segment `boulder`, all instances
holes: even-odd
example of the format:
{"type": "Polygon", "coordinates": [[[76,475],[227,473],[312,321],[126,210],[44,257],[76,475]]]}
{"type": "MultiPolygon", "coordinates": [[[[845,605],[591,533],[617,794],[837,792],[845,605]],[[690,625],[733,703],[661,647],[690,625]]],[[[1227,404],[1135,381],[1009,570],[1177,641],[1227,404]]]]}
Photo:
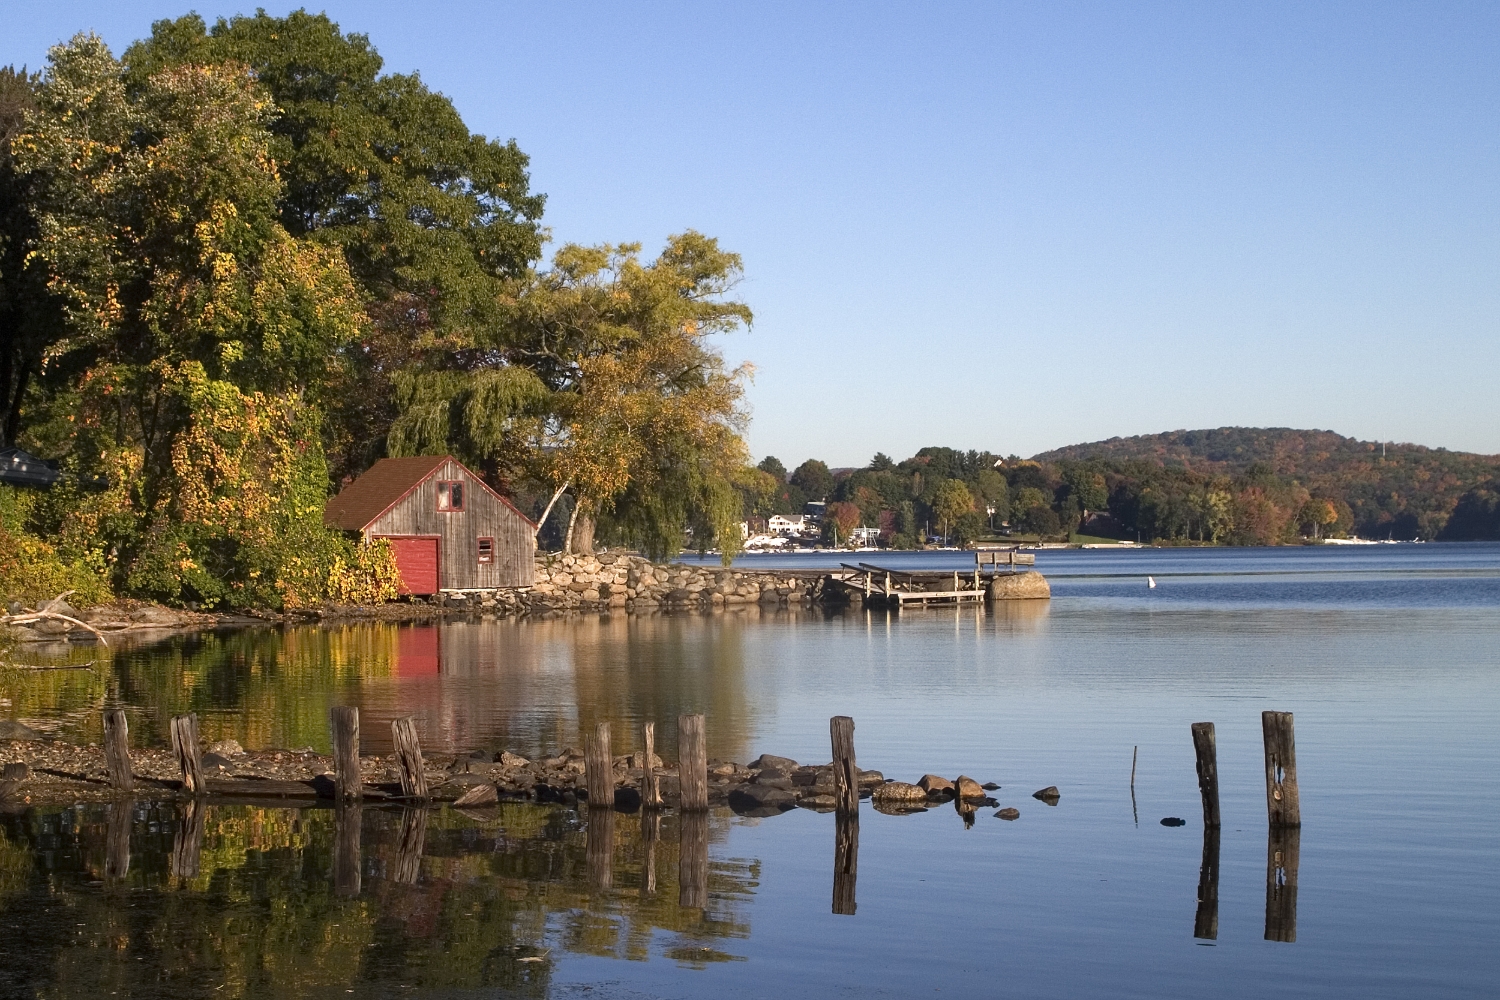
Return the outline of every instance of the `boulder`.
{"type": "Polygon", "coordinates": [[[788,773],[798,769],[799,763],[792,759],[763,753],[760,757],[750,763],[749,768],[754,769],[760,769],[773,768],[788,773]]]}
{"type": "Polygon", "coordinates": [[[874,789],[872,797],[876,803],[908,803],[919,806],[925,806],[927,799],[927,792],[917,785],[896,781],[890,781],[882,784],[874,789]]]}
{"type": "Polygon", "coordinates": [[[1033,793],[1033,798],[1042,801],[1047,804],[1053,806],[1057,805],[1060,798],[1060,794],[1059,789],[1055,786],[1049,786],[1033,793]]]}
{"type": "Polygon", "coordinates": [[[455,807],[487,805],[498,802],[498,791],[494,783],[489,781],[471,787],[452,802],[455,807]]]}
{"type": "Polygon", "coordinates": [[[817,811],[823,811],[835,809],[837,805],[837,798],[832,794],[804,794],[799,795],[797,802],[798,806],[817,811]]]}
{"type": "Polygon", "coordinates": [[[1009,821],[1017,820],[1020,814],[1018,809],[1011,807],[1007,807],[999,810],[994,814],[996,818],[1009,821]]]}
{"type": "Polygon", "coordinates": [[[232,766],[232,762],[226,757],[213,752],[208,752],[203,754],[200,760],[202,766],[207,769],[217,769],[222,770],[232,766]]]}
{"type": "Polygon", "coordinates": [[[232,739],[214,741],[206,747],[206,753],[216,754],[222,757],[242,756],[245,752],[242,746],[236,741],[232,739]]]}
{"type": "Polygon", "coordinates": [[[984,783],[981,787],[987,791],[999,790],[1002,786],[992,781],[984,783]]]}
{"type": "Polygon", "coordinates": [[[790,790],[779,788],[770,788],[754,785],[737,786],[727,797],[728,804],[733,811],[741,815],[775,815],[794,807],[798,800],[790,790]]]}
{"type": "Polygon", "coordinates": [[[626,786],[615,789],[613,806],[615,810],[630,813],[637,812],[642,806],[642,797],[640,791],[633,787],[626,786]]]}
{"type": "Polygon", "coordinates": [[[960,776],[953,784],[958,797],[964,800],[983,800],[986,796],[985,791],[977,781],[967,776],[960,776]]]}
{"type": "Polygon", "coordinates": [[[888,815],[908,815],[926,812],[927,808],[926,799],[918,802],[913,802],[902,800],[874,801],[873,806],[876,811],[888,815]]]}
{"type": "Polygon", "coordinates": [[[21,723],[11,720],[0,720],[0,740],[27,741],[34,741],[42,739],[40,733],[21,723]]]}
{"type": "Polygon", "coordinates": [[[530,762],[527,758],[506,751],[502,751],[497,762],[506,767],[526,767],[530,762]]]}
{"type": "Polygon", "coordinates": [[[989,588],[989,598],[995,600],[1050,599],[1050,586],[1040,573],[1033,570],[1014,574],[998,574],[992,578],[989,588]]]}
{"type": "Polygon", "coordinates": [[[956,794],[953,783],[947,779],[933,774],[926,774],[918,781],[917,785],[924,790],[928,797],[936,799],[945,799],[956,794]]]}
{"type": "Polygon", "coordinates": [[[875,770],[862,770],[858,772],[858,786],[862,789],[871,789],[885,783],[885,779],[883,773],[875,770]]]}
{"type": "Polygon", "coordinates": [[[1178,817],[1166,817],[1160,820],[1161,825],[1167,827],[1180,827],[1186,825],[1186,821],[1178,817]]]}

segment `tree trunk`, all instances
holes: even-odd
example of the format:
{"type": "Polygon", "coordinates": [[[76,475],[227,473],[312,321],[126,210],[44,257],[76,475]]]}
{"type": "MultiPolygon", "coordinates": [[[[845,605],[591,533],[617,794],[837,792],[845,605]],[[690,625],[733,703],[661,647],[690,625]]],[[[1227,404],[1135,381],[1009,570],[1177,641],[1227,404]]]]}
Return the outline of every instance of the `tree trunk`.
{"type": "Polygon", "coordinates": [[[595,522],[591,515],[586,513],[577,513],[572,533],[571,552],[576,555],[592,555],[594,551],[594,540],[595,522]]]}

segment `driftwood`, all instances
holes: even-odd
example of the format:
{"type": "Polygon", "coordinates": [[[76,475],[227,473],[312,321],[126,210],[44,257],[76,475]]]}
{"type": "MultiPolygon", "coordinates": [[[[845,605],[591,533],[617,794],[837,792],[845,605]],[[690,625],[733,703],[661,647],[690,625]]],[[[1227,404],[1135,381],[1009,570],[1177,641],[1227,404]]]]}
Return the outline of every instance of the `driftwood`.
{"type": "Polygon", "coordinates": [[[40,665],[0,662],[0,668],[33,671],[50,671],[84,669],[93,672],[94,660],[85,663],[75,664],[40,665]]]}
{"type": "Polygon", "coordinates": [[[88,631],[95,635],[104,646],[108,645],[103,633],[93,626],[68,615],[52,610],[57,605],[76,592],[70,589],[57,596],[36,610],[23,609],[21,613],[0,615],[0,625],[28,625],[47,620],[63,621],[88,631]]]}

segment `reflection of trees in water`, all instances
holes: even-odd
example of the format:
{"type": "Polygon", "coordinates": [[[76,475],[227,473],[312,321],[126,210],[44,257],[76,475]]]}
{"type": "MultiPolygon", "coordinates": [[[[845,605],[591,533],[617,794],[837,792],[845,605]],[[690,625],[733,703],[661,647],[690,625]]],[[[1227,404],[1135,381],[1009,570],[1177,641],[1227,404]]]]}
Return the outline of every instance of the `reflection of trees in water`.
{"type": "MultiPolygon", "coordinates": [[[[689,964],[736,958],[721,949],[723,940],[749,937],[748,898],[760,879],[758,862],[713,861],[709,873],[709,906],[701,912],[678,907],[676,818],[667,816],[655,848],[656,890],[645,890],[647,847],[638,816],[615,816],[612,888],[602,891],[590,877],[585,834],[575,813],[555,808],[507,804],[469,815],[449,809],[428,814],[417,882],[396,881],[404,867],[402,812],[366,807],[363,812],[363,891],[357,899],[338,899],[333,881],[334,810],[207,806],[198,875],[183,879],[170,872],[175,820],[171,806],[141,801],[132,811],[130,868],[117,883],[103,884],[109,834],[107,806],[93,805],[0,817],[0,924],[25,930],[0,937],[0,994],[170,995],[173,983],[196,995],[298,997],[396,982],[421,989],[497,987],[525,995],[546,996],[556,952],[641,960],[651,957],[652,941],[665,931],[657,955],[689,964]]],[[[720,842],[727,836],[728,817],[713,816],[708,838],[720,842]]]]}

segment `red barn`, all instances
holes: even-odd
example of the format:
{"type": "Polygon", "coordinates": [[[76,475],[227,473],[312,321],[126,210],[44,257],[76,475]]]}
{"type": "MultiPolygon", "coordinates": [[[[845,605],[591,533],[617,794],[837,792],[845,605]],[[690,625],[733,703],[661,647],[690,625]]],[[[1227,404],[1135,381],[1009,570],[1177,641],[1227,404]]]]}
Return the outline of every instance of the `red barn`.
{"type": "Polygon", "coordinates": [[[450,455],[382,459],[328,502],[324,522],[331,527],[360,532],[365,540],[388,539],[392,544],[403,581],[403,593],[428,595],[440,592],[527,587],[533,585],[536,524],[450,455]]]}

